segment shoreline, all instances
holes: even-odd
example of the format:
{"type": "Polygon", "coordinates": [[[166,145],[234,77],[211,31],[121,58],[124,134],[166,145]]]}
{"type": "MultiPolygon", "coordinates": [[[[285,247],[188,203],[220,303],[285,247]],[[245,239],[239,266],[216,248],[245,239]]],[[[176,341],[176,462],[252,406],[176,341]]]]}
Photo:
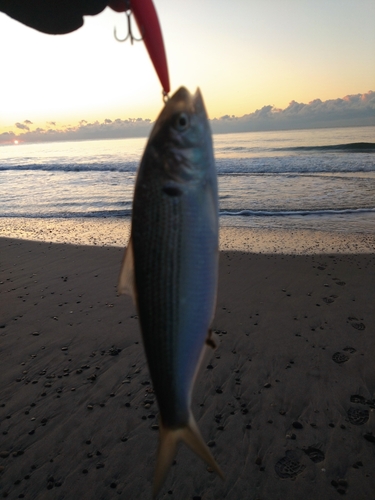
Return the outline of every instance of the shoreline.
{"type": "MultiPolygon", "coordinates": [[[[218,299],[213,325],[218,346],[217,351],[207,350],[193,392],[192,409],[202,434],[225,475],[224,483],[186,447],[180,446],[173,466],[158,499],[195,498],[213,499],[336,498],[341,492],[347,499],[371,498],[375,489],[374,455],[375,451],[375,328],[375,254],[285,255],[224,251],[220,252],[218,299]]],[[[151,498],[157,443],[158,413],[143,351],[136,312],[130,297],[117,296],[116,285],[123,252],[122,248],[69,245],[0,238],[1,271],[0,280],[0,362],[3,370],[0,391],[0,494],[14,498],[103,498],[151,498]]]]}
{"type": "MultiPolygon", "coordinates": [[[[272,230],[230,226],[220,226],[220,250],[239,251],[267,254],[304,255],[337,253],[342,254],[364,254],[375,253],[375,234],[303,230],[290,230],[276,229],[272,230]]],[[[130,218],[79,218],[75,219],[23,218],[0,217],[0,238],[15,238],[24,240],[67,244],[126,248],[130,233],[130,218]]]]}

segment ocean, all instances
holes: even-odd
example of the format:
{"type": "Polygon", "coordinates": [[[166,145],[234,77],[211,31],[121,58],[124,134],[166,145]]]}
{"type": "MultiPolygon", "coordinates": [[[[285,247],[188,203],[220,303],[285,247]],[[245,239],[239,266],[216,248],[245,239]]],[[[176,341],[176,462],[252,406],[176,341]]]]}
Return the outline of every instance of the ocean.
{"type": "MultiPolygon", "coordinates": [[[[258,132],[214,135],[214,147],[219,182],[220,226],[268,229],[303,230],[375,234],[375,127],[258,132]]],[[[71,219],[86,218],[106,219],[111,218],[130,220],[135,173],[148,138],[126,139],[8,145],[0,147],[0,217],[13,218],[71,219]]]]}

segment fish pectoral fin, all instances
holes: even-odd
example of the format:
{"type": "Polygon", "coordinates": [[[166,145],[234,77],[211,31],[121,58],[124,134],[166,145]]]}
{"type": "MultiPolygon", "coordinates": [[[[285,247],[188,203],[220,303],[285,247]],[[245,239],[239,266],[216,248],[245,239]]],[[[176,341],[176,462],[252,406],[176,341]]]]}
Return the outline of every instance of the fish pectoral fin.
{"type": "Polygon", "coordinates": [[[134,258],[132,240],[131,236],[128,245],[125,252],[120,273],[118,285],[118,294],[127,294],[131,296],[136,303],[135,283],[134,268],[134,258]]]}
{"type": "Polygon", "coordinates": [[[217,347],[217,343],[216,343],[212,329],[209,329],[208,334],[208,335],[205,341],[206,345],[212,348],[212,349],[216,349],[217,347]]]}
{"type": "Polygon", "coordinates": [[[190,414],[188,425],[184,427],[175,429],[171,429],[163,426],[161,421],[159,427],[160,431],[158,452],[153,489],[153,497],[157,495],[164,482],[175,455],[178,442],[182,441],[200,457],[224,480],[224,476],[204,441],[200,433],[194,418],[192,414],[190,414]]]}

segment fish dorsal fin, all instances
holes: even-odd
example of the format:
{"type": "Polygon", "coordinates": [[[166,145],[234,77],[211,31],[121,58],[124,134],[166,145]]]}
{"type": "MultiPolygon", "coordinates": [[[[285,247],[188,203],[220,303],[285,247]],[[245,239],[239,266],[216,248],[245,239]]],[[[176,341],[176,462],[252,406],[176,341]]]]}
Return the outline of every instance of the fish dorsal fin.
{"type": "Polygon", "coordinates": [[[132,238],[130,237],[125,253],[123,260],[119,278],[118,287],[118,294],[126,294],[132,296],[134,303],[136,299],[135,288],[134,263],[134,256],[133,251],[132,238]]]}

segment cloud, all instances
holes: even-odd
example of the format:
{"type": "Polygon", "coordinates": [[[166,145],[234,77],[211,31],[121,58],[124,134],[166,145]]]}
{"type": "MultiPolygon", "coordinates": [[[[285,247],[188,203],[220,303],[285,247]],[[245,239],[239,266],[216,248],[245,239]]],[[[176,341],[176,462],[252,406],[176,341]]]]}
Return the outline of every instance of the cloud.
{"type": "Polygon", "coordinates": [[[28,126],[23,123],[16,122],[18,123],[15,124],[16,128],[23,130],[28,130],[29,132],[30,128],[28,126]]]}
{"type": "MultiPolygon", "coordinates": [[[[214,133],[224,133],[258,131],[300,129],[375,125],[375,91],[370,91],[364,94],[349,95],[342,98],[323,101],[316,99],[306,104],[293,101],[284,109],[279,109],[272,105],[266,105],[252,113],[237,117],[233,115],[226,115],[211,120],[211,126],[214,133]]],[[[26,120],[22,123],[16,122],[15,126],[20,132],[9,131],[0,134],[0,144],[9,143],[16,141],[25,142],[41,142],[110,139],[133,137],[147,137],[153,124],[150,119],[134,118],[123,119],[119,118],[113,119],[106,118],[103,122],[96,121],[91,123],[83,119],[75,126],[57,127],[55,121],[48,121],[46,128],[38,128],[32,129],[30,120],[26,120]]]]}
{"type": "Polygon", "coordinates": [[[56,122],[53,121],[47,122],[47,128],[39,128],[32,129],[23,123],[15,123],[16,128],[23,131],[20,133],[15,133],[11,131],[0,134],[0,144],[9,143],[15,140],[22,142],[43,142],[84,140],[109,139],[132,137],[145,137],[150,133],[152,123],[150,119],[132,118],[125,120],[118,118],[114,120],[106,119],[102,122],[96,121],[91,123],[84,120],[80,120],[78,125],[61,128],[56,128],[56,122]]]}
{"type": "Polygon", "coordinates": [[[12,142],[16,139],[16,135],[14,132],[10,131],[8,131],[0,134],[0,144],[4,144],[12,142]]]}
{"type": "Polygon", "coordinates": [[[342,98],[324,101],[316,99],[306,104],[293,101],[283,110],[271,105],[266,105],[252,113],[239,117],[225,115],[220,118],[211,120],[212,129],[214,133],[222,133],[256,131],[319,128],[375,125],[375,92],[371,91],[364,94],[349,95],[342,98]]]}

